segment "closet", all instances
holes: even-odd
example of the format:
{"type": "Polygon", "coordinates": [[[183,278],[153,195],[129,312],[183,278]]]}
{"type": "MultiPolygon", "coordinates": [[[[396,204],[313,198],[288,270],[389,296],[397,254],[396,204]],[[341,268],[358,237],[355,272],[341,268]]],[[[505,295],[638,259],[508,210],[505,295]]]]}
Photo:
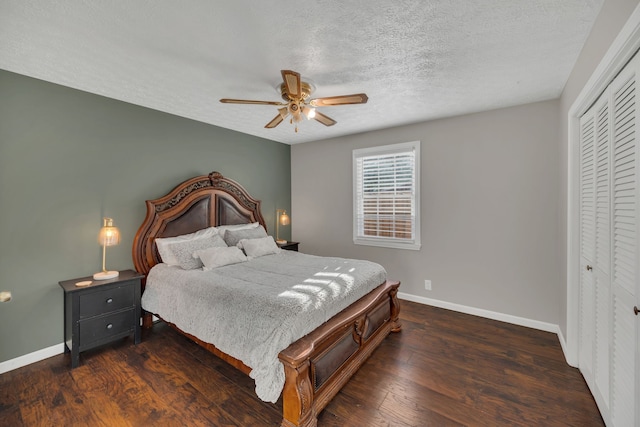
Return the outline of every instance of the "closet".
{"type": "Polygon", "coordinates": [[[640,426],[640,352],[638,343],[640,334],[640,317],[637,313],[640,290],[640,254],[639,250],[640,226],[640,187],[638,183],[640,160],[638,139],[640,135],[640,108],[639,102],[640,58],[637,54],[615,78],[580,120],[580,265],[579,336],[578,364],[581,371],[596,401],[606,423],[610,426],[640,426]]]}

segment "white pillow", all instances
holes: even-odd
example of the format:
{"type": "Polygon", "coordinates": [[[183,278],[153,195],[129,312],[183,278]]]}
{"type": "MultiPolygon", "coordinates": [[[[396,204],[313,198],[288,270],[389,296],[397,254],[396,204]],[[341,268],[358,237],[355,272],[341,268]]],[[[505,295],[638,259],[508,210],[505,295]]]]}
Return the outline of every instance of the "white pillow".
{"type": "Polygon", "coordinates": [[[173,254],[169,249],[169,245],[173,243],[208,237],[218,234],[218,230],[214,227],[209,227],[193,233],[166,238],[156,238],[155,243],[163,263],[171,265],[179,265],[173,254]]]}
{"type": "Polygon", "coordinates": [[[203,270],[211,270],[215,268],[247,261],[247,258],[240,248],[236,247],[212,247],[207,249],[195,251],[193,255],[194,257],[198,257],[204,265],[203,270]]]}
{"type": "Polygon", "coordinates": [[[226,230],[222,236],[228,247],[229,246],[236,246],[241,240],[246,239],[253,239],[267,237],[267,233],[263,226],[260,226],[248,229],[230,230],[226,230]]]}
{"type": "Polygon", "coordinates": [[[203,265],[199,258],[194,258],[192,254],[196,251],[213,247],[226,247],[226,244],[220,235],[214,234],[216,235],[195,239],[175,242],[168,245],[168,249],[171,253],[176,263],[171,265],[177,265],[186,270],[201,268],[203,265]]]}
{"type": "Polygon", "coordinates": [[[242,248],[249,259],[260,257],[265,255],[281,253],[281,249],[277,245],[272,236],[267,236],[267,237],[252,239],[242,239],[238,244],[239,247],[242,248]]]}
{"type": "Polygon", "coordinates": [[[228,225],[223,225],[215,227],[218,232],[221,236],[224,236],[226,230],[238,230],[255,228],[259,226],[260,225],[257,221],[253,223],[242,224],[228,225]]]}

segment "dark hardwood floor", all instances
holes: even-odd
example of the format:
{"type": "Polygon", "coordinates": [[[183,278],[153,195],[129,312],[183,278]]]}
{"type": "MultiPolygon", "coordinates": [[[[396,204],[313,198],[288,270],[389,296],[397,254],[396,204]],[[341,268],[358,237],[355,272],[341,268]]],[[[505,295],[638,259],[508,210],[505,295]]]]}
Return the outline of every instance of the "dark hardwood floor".
{"type": "MultiPolygon", "coordinates": [[[[598,410],[580,373],[566,364],[556,335],[401,300],[402,332],[390,336],[318,417],[318,426],[603,426],[598,410]]],[[[251,379],[199,347],[162,323],[143,333],[143,342],[135,347],[131,338],[81,354],[81,366],[71,371],[69,354],[61,355],[0,375],[0,426],[17,426],[278,426],[281,420],[281,404],[265,404],[255,396],[251,379]]]]}

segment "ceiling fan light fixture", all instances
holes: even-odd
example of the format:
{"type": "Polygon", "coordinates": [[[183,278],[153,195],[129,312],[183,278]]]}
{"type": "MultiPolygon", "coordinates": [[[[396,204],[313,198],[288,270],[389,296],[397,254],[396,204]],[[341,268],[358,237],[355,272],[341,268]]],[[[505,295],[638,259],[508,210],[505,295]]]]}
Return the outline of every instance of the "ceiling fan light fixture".
{"type": "Polygon", "coordinates": [[[302,109],[298,102],[292,101],[290,101],[288,107],[288,112],[291,114],[293,122],[300,122],[302,118],[301,115],[301,109],[303,112],[303,106],[302,109]]]}
{"type": "Polygon", "coordinates": [[[307,119],[308,120],[314,119],[316,115],[316,111],[315,108],[309,107],[305,105],[302,110],[303,113],[307,119]]]}

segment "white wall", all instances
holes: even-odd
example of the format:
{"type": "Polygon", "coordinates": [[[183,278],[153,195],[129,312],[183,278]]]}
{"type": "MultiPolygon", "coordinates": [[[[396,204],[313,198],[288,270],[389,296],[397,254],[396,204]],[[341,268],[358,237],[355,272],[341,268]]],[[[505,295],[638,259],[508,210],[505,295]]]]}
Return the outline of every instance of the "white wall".
{"type": "Polygon", "coordinates": [[[558,154],[559,128],[559,104],[557,100],[388,129],[373,132],[292,146],[292,238],[301,242],[300,250],[307,253],[369,259],[384,264],[390,278],[402,280],[401,292],[550,323],[557,325],[561,311],[558,295],[562,285],[558,238],[558,225],[560,168],[558,154]],[[352,177],[351,155],[352,149],[421,139],[421,192],[422,250],[416,251],[355,246],[352,241],[352,177]],[[433,291],[424,290],[424,279],[432,279],[433,291]]]}

